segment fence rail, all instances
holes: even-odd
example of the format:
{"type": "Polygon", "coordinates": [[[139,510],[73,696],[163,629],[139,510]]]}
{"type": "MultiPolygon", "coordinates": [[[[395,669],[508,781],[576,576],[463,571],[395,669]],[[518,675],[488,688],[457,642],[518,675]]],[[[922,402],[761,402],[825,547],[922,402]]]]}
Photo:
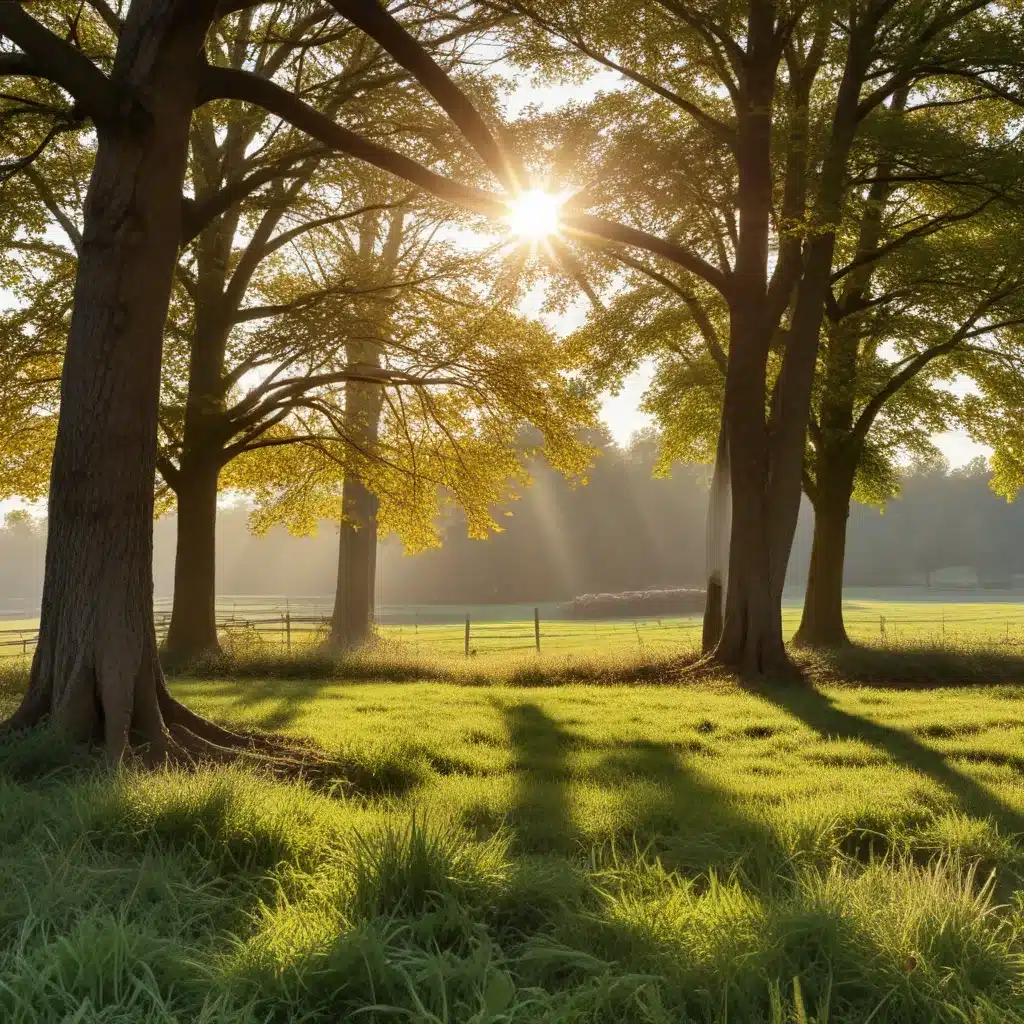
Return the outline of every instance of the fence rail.
{"type": "MultiPolygon", "coordinates": [[[[468,612],[463,623],[412,622],[378,627],[380,634],[390,642],[419,653],[434,652],[469,657],[527,650],[564,652],[609,649],[619,650],[692,646],[698,640],[701,623],[699,616],[608,620],[544,620],[536,608],[532,618],[476,621],[468,612]]],[[[884,645],[914,639],[936,642],[975,640],[1024,647],[1024,604],[1012,607],[1018,615],[1008,617],[1005,607],[987,614],[938,613],[934,614],[881,614],[853,605],[846,614],[847,629],[855,639],[884,645]]],[[[331,618],[322,614],[293,614],[290,610],[260,609],[261,614],[244,615],[236,609],[217,615],[217,629],[226,644],[249,642],[287,652],[317,644],[326,638],[331,618]]],[[[34,625],[0,629],[0,658],[29,656],[37,644],[38,628],[34,625]]],[[[165,640],[171,615],[161,610],[156,613],[157,638],[165,640]]],[[[795,609],[786,609],[787,626],[796,628],[795,609]]]]}

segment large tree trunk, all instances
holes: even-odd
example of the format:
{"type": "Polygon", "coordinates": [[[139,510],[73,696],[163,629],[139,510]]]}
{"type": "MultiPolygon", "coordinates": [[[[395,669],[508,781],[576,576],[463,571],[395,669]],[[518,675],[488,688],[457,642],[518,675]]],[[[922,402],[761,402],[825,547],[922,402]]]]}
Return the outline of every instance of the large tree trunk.
{"type": "Polygon", "coordinates": [[[375,595],[376,551],[378,537],[377,520],[378,500],[356,476],[347,476],[343,485],[343,517],[340,525],[338,570],[336,596],[328,645],[337,650],[352,650],[368,644],[373,635],[375,595]]]}
{"type": "Polygon", "coordinates": [[[172,664],[185,664],[205,655],[218,653],[220,649],[217,634],[215,604],[216,524],[219,462],[207,459],[191,459],[185,457],[176,479],[177,511],[177,532],[172,613],[166,643],[166,656],[172,664]]]}
{"type": "Polygon", "coordinates": [[[767,356],[767,342],[756,334],[762,328],[746,303],[734,308],[723,417],[723,430],[727,432],[731,514],[726,601],[721,634],[711,656],[716,662],[747,675],[777,674],[790,668],[782,637],[781,613],[772,576],[771,537],[771,510],[768,496],[771,470],[769,435],[764,413],[764,362],[767,356]]]}
{"type": "Polygon", "coordinates": [[[212,2],[181,6],[168,0],[135,0],[120,39],[112,80],[126,91],[126,114],[122,124],[100,126],[96,159],[85,206],[85,227],[76,283],[74,310],[62,377],[61,410],[51,474],[46,561],[39,640],[27,695],[7,725],[26,728],[46,718],[76,740],[101,745],[112,760],[119,760],[129,747],[140,749],[151,763],[179,751],[210,746],[221,731],[175,703],[165,689],[157,656],[152,603],[153,505],[162,339],[180,233],[181,198],[189,128],[201,63],[201,45],[212,15],[212,2]]]}
{"type": "Polygon", "coordinates": [[[819,457],[814,506],[814,530],[811,560],[801,622],[793,642],[814,647],[838,647],[848,642],[843,619],[842,592],[847,530],[856,460],[823,452],[819,457]]]}

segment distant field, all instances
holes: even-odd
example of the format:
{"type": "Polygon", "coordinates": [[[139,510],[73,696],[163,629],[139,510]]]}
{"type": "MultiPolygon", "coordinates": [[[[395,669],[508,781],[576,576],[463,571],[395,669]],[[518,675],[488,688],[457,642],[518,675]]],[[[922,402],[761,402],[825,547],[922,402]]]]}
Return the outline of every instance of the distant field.
{"type": "MultiPolygon", "coordinates": [[[[1010,594],[994,597],[984,592],[964,594],[909,588],[864,588],[849,590],[845,607],[847,626],[852,639],[866,643],[1002,644],[1024,648],[1024,595],[1010,594]]],[[[480,606],[387,606],[381,610],[380,634],[414,654],[464,654],[466,614],[470,617],[470,650],[481,656],[534,649],[533,605],[484,605],[480,606]]],[[[693,646],[699,639],[700,617],[670,617],[631,620],[573,621],[556,619],[558,605],[540,605],[542,651],[559,653],[650,652],[693,646]]],[[[263,645],[274,648],[299,647],[315,642],[325,634],[324,618],[330,614],[330,600],[313,598],[285,600],[277,596],[224,598],[218,604],[218,615],[225,637],[245,646],[263,645]]],[[[32,651],[38,619],[21,617],[4,618],[0,612],[0,655],[19,656],[32,651]]],[[[787,635],[794,634],[800,619],[800,597],[785,600],[783,618],[787,635]]],[[[167,622],[168,602],[157,602],[158,621],[167,622]]]]}

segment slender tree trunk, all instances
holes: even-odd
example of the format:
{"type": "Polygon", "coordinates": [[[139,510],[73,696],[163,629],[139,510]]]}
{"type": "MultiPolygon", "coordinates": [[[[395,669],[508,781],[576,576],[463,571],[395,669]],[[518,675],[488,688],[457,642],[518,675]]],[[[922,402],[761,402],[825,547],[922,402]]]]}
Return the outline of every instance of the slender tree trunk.
{"type": "Polygon", "coordinates": [[[728,543],[731,515],[731,500],[727,437],[724,421],[720,431],[710,489],[706,531],[706,599],[702,633],[702,652],[709,655],[715,648],[721,637],[724,615],[725,582],[728,569],[728,543]]]}
{"type": "Polygon", "coordinates": [[[224,416],[224,361],[229,332],[222,310],[223,269],[228,263],[234,226],[230,222],[226,229],[219,223],[201,237],[198,247],[199,282],[190,355],[189,386],[178,467],[167,476],[176,493],[178,511],[173,604],[166,648],[171,664],[184,664],[220,650],[215,621],[216,571],[216,508],[219,475],[224,455],[224,444],[231,433],[224,416]]]}
{"type": "Polygon", "coordinates": [[[841,456],[832,456],[831,466],[820,459],[814,506],[814,528],[812,552],[801,623],[793,642],[814,647],[837,647],[848,642],[843,619],[842,592],[847,530],[856,460],[841,456]]]}
{"type": "MultiPolygon", "coordinates": [[[[352,465],[347,467],[343,485],[336,595],[328,646],[339,651],[353,650],[370,642],[373,636],[379,501],[360,478],[358,460],[353,453],[352,465]]],[[[346,383],[346,435],[357,443],[362,452],[371,452],[377,441],[383,396],[377,386],[351,381],[346,383]]],[[[372,363],[379,363],[379,355],[360,351],[358,355],[353,351],[353,363],[368,354],[372,363]]]]}
{"type": "Polygon", "coordinates": [[[219,653],[215,609],[216,523],[219,465],[216,461],[185,457],[177,475],[177,531],[172,614],[166,642],[166,656],[172,664],[185,664],[202,656],[219,653]]]}
{"type": "Polygon", "coordinates": [[[77,741],[98,743],[115,762],[132,746],[155,764],[181,751],[208,749],[229,734],[189,712],[169,696],[158,663],[152,604],[153,506],[162,339],[180,233],[181,197],[190,122],[201,64],[201,45],[214,10],[210,1],[183,6],[168,0],[135,0],[120,39],[112,75],[134,107],[117,126],[100,126],[96,158],[85,206],[85,227],[76,283],[74,310],[62,376],[61,411],[53,460],[48,509],[48,539],[39,637],[28,692],[7,726],[29,727],[47,718],[77,741]]]}
{"type": "Polygon", "coordinates": [[[346,477],[343,486],[343,515],[340,527],[338,573],[335,605],[332,617],[329,645],[338,650],[351,650],[365,645],[372,639],[375,598],[376,551],[378,535],[377,522],[378,499],[353,475],[346,477]]]}
{"type": "MultiPolygon", "coordinates": [[[[383,396],[379,386],[349,380],[345,386],[345,435],[354,445],[343,483],[336,596],[328,645],[339,652],[365,646],[373,639],[376,581],[379,501],[366,485],[360,473],[360,462],[371,457],[378,443],[383,396]]],[[[381,252],[376,256],[376,247],[381,238],[382,221],[379,212],[366,213],[360,224],[359,253],[367,284],[383,285],[393,279],[400,255],[404,230],[404,213],[391,213],[383,234],[381,252]]],[[[350,338],[345,347],[348,364],[381,367],[381,343],[350,338]]],[[[362,334],[388,335],[393,307],[386,297],[371,330],[363,329],[362,334]]]]}

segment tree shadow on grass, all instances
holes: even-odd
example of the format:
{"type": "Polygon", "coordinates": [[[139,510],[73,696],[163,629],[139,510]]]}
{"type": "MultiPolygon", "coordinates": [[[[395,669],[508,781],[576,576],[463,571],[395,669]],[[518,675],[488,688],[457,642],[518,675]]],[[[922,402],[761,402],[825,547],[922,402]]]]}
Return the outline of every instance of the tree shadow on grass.
{"type": "Polygon", "coordinates": [[[514,755],[514,769],[518,785],[511,817],[519,845],[525,851],[537,853],[569,852],[577,843],[568,793],[569,771],[565,756],[575,740],[534,702],[525,702],[502,708],[514,755]]]}
{"type": "Polygon", "coordinates": [[[587,749],[587,740],[566,731],[534,702],[523,702],[503,709],[513,750],[517,790],[510,818],[520,849],[533,853],[579,853],[584,845],[600,846],[609,844],[631,856],[640,848],[662,858],[667,868],[695,876],[713,869],[727,873],[739,867],[766,886],[786,860],[774,831],[752,818],[728,792],[706,780],[687,760],[694,755],[673,744],[634,740],[602,747],[597,762],[581,763],[575,772],[567,762],[569,751],[587,749]],[[570,791],[574,781],[581,785],[578,794],[570,791]]]}
{"type": "Polygon", "coordinates": [[[245,715],[248,725],[266,732],[277,732],[293,725],[302,718],[310,703],[320,696],[329,681],[321,679],[287,680],[283,679],[265,680],[240,680],[222,685],[226,687],[219,695],[233,698],[232,703],[224,709],[228,714],[239,712],[245,715]],[[260,716],[249,720],[248,712],[258,706],[273,701],[273,706],[260,716]]]}
{"type": "Polygon", "coordinates": [[[910,642],[892,646],[851,643],[825,650],[797,649],[798,664],[818,683],[840,683],[882,687],[888,689],[952,688],[999,684],[1021,684],[1024,680],[1024,654],[1012,649],[1000,649],[994,646],[941,644],[922,642],[910,642]]]}
{"type": "Polygon", "coordinates": [[[981,817],[990,817],[1011,834],[1024,833],[1024,816],[992,793],[980,782],[956,768],[946,754],[921,743],[905,731],[882,724],[839,708],[832,699],[812,686],[800,687],[775,686],[750,690],[804,723],[822,736],[863,741],[887,753],[893,760],[930,778],[941,786],[955,798],[964,812],[981,817]]]}
{"type": "Polygon", "coordinates": [[[633,741],[602,757],[594,775],[623,787],[612,839],[619,846],[625,841],[658,856],[667,869],[689,876],[705,874],[711,870],[725,875],[739,868],[757,888],[767,889],[787,869],[788,859],[774,831],[747,813],[733,794],[707,780],[690,760],[696,756],[668,743],[633,741]]]}
{"type": "MultiPolygon", "coordinates": [[[[553,991],[585,983],[574,965],[588,957],[634,976],[647,975],[671,1019],[722,1019],[721,1006],[729,1005],[729,1019],[762,1020],[771,1012],[768,981],[776,978],[783,987],[800,974],[803,993],[812,1006],[833,992],[833,968],[844,998],[854,997],[857,1019],[867,1018],[884,993],[877,965],[882,955],[874,939],[852,918],[805,891],[795,866],[772,829],[747,813],[737,798],[705,777],[693,760],[701,753],[668,743],[633,740],[599,745],[597,760],[586,760],[587,739],[567,732],[535,702],[503,707],[514,752],[518,789],[510,820],[523,853],[575,855],[579,889],[566,885],[561,890],[562,907],[552,906],[534,922],[535,909],[552,902],[546,875],[543,889],[529,872],[566,864],[562,857],[543,856],[521,860],[520,896],[513,910],[502,911],[525,933],[540,925],[554,940],[553,950],[581,951],[578,958],[539,960],[530,963],[528,982],[553,991]],[[596,824],[581,820],[591,799],[603,804],[604,817],[596,824]],[[758,894],[748,903],[725,880],[736,879],[741,890],[758,894]],[[705,920],[708,934],[699,938],[695,920],[705,920]],[[580,762],[568,764],[568,753],[581,751],[580,762]]],[[[611,1010],[622,1022],[642,1019],[623,979],[621,1004],[612,996],[611,1010]]],[[[902,1011],[885,1020],[914,1020],[902,1011]]]]}

